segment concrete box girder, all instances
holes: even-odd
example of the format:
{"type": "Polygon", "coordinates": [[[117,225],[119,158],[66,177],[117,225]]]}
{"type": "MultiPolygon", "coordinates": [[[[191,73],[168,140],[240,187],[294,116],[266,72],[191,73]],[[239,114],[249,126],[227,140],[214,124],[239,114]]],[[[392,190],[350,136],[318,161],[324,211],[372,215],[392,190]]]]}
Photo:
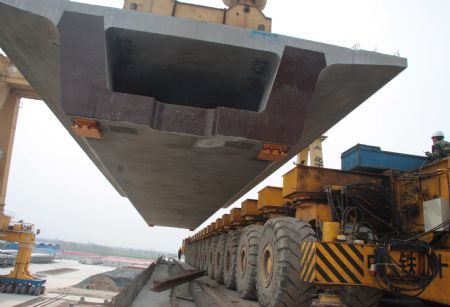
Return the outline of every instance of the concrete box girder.
{"type": "Polygon", "coordinates": [[[195,228],[219,208],[228,206],[284,163],[280,162],[257,161],[256,157],[265,143],[283,144],[289,146],[288,159],[327,130],[407,67],[406,59],[366,51],[354,50],[273,34],[226,26],[63,1],[37,0],[32,1],[0,0],[0,46],[14,62],[67,129],[75,117],[85,117],[98,120],[103,130],[103,140],[96,140],[74,137],[87,154],[122,195],[127,196],[148,224],[188,228],[195,228]]]}

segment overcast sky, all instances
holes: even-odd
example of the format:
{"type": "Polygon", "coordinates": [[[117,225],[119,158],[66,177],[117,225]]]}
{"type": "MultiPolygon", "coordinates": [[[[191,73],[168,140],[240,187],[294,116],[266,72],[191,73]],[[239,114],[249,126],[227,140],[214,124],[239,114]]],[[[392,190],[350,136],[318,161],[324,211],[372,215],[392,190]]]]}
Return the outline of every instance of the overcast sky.
{"type": "MultiPolygon", "coordinates": [[[[449,110],[450,94],[450,1],[444,0],[318,0],[312,1],[290,0],[270,0],[264,13],[273,19],[273,32],[277,33],[351,48],[356,42],[364,49],[389,54],[399,53],[408,59],[409,67],[390,83],[350,114],[327,133],[328,137],[323,147],[325,167],[340,168],[340,153],[358,143],[380,146],[384,150],[422,155],[431,145],[430,135],[436,130],[441,130],[450,136],[449,110]]],[[[160,227],[149,228],[128,200],[121,197],[96,168],[42,101],[23,100],[19,115],[11,168],[6,210],[17,218],[34,223],[41,231],[41,237],[54,238],[116,246],[152,249],[175,253],[183,239],[192,233],[186,230],[160,227]]],[[[242,199],[255,198],[258,190],[267,185],[281,185],[281,175],[292,167],[291,161],[242,199]]],[[[95,4],[122,7],[122,0],[99,1],[78,1],[95,4]]],[[[186,1],[187,2],[223,7],[221,0],[186,1]]],[[[229,210],[221,210],[204,224],[207,224],[229,210]]]]}

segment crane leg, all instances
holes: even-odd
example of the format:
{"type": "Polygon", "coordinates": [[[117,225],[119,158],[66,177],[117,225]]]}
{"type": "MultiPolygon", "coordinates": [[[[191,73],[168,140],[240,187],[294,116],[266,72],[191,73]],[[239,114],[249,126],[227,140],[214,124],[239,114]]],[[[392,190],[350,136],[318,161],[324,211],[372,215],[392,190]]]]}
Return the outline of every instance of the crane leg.
{"type": "MultiPolygon", "coordinates": [[[[20,97],[13,92],[6,83],[0,81],[0,151],[2,152],[0,160],[0,216],[4,216],[4,210],[9,171],[11,161],[11,157],[17,119],[20,97]]],[[[0,218],[0,229],[4,228],[1,224],[2,222],[0,218]]]]}

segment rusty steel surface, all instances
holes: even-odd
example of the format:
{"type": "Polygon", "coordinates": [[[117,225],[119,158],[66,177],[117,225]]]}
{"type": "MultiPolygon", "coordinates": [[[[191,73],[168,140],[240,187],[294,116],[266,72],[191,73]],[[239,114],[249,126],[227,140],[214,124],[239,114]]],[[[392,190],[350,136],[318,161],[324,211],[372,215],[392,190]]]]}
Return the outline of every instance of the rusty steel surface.
{"type": "Polygon", "coordinates": [[[0,0],[0,47],[5,51],[86,153],[121,195],[127,197],[149,225],[195,228],[218,209],[230,205],[349,113],[407,67],[406,59],[360,50],[354,50],[253,30],[231,27],[145,13],[94,6],[66,1],[37,0],[33,1],[0,0]],[[70,128],[75,117],[96,120],[102,132],[102,140],[77,136],[70,128]],[[285,158],[278,161],[263,161],[256,159],[265,144],[277,144],[288,147],[285,158]]]}
{"type": "Polygon", "coordinates": [[[162,279],[153,281],[153,287],[150,289],[155,292],[161,292],[175,287],[185,283],[190,282],[205,275],[206,271],[188,271],[188,272],[174,276],[172,276],[162,279]]]}

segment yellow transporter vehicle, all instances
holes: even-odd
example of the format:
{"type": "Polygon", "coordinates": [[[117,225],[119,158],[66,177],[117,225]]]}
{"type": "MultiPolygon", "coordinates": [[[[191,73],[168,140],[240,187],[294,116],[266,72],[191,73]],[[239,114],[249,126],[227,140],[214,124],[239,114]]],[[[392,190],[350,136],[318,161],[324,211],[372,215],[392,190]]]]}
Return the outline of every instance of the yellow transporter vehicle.
{"type": "Polygon", "coordinates": [[[30,273],[28,268],[31,259],[31,255],[35,240],[34,225],[21,222],[11,222],[11,218],[3,213],[3,210],[0,210],[0,240],[19,243],[19,247],[14,268],[8,275],[0,275],[0,293],[11,293],[22,294],[39,295],[45,293],[45,286],[46,280],[38,278],[30,273]]]}
{"type": "Polygon", "coordinates": [[[213,272],[209,275],[231,289],[237,289],[243,298],[257,299],[262,306],[377,306],[383,292],[389,292],[397,296],[409,296],[450,305],[450,297],[447,292],[449,285],[450,242],[449,175],[450,158],[428,161],[421,157],[379,151],[377,147],[358,145],[343,154],[343,170],[338,170],[298,165],[283,176],[283,188],[267,187],[260,191],[258,200],[248,200],[242,204],[242,208],[232,209],[229,219],[221,219],[184,241],[186,260],[189,264],[213,272]],[[225,277],[223,281],[220,274],[213,273],[222,270],[225,277]]]}

